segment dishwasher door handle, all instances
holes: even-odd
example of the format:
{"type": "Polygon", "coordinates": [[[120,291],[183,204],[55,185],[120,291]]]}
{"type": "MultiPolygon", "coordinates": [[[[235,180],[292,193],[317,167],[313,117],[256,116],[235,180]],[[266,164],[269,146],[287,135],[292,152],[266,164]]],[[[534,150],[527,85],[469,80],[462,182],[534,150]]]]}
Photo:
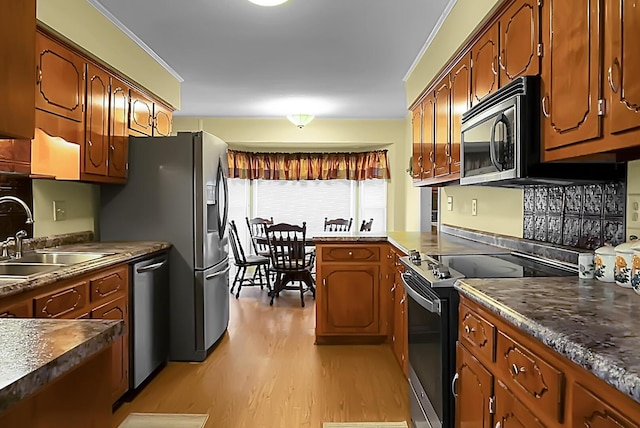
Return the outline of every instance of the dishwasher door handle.
{"type": "Polygon", "coordinates": [[[231,265],[228,265],[227,268],[222,271],[206,276],[206,278],[204,279],[208,280],[218,276],[226,273],[231,269],[231,265]]]}
{"type": "Polygon", "coordinates": [[[151,271],[156,270],[163,266],[167,263],[167,260],[163,260],[163,261],[146,266],[137,269],[137,273],[143,273],[151,271]]]}

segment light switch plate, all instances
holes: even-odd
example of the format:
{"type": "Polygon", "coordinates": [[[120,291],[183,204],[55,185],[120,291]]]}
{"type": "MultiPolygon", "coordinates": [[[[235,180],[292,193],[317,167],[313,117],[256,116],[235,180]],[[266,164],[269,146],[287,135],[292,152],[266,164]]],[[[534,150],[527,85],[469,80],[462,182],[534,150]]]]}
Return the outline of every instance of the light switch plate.
{"type": "Polygon", "coordinates": [[[54,221],[60,221],[65,220],[67,215],[66,206],[66,201],[55,201],[54,199],[53,204],[53,217],[54,221]]]}

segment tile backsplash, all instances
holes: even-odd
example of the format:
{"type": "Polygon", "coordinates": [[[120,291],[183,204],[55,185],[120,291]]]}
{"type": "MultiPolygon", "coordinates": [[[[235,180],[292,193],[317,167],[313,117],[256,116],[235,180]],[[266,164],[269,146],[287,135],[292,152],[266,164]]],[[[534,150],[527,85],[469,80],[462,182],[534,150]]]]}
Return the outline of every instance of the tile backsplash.
{"type": "Polygon", "coordinates": [[[617,245],[625,240],[624,231],[626,206],[625,182],[612,182],[614,183],[564,186],[528,186],[524,188],[524,209],[523,238],[580,248],[595,249],[606,243],[617,245]]]}

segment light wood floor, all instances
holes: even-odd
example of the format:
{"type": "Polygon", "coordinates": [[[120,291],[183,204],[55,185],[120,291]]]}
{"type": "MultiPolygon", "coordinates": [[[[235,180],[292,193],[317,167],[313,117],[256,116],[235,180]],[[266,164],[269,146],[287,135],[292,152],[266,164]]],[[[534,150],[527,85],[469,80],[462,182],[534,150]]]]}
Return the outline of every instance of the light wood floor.
{"type": "Polygon", "coordinates": [[[306,296],[306,308],[300,308],[298,292],[284,291],[273,307],[269,307],[267,293],[256,287],[248,287],[242,291],[240,299],[231,298],[231,318],[228,332],[204,363],[169,363],[131,402],[123,404],[114,414],[112,427],[117,427],[130,412],[188,413],[206,413],[210,415],[205,428],[321,428],[323,422],[352,422],[403,421],[409,419],[408,385],[388,345],[314,346],[314,306],[310,296],[306,296]]]}

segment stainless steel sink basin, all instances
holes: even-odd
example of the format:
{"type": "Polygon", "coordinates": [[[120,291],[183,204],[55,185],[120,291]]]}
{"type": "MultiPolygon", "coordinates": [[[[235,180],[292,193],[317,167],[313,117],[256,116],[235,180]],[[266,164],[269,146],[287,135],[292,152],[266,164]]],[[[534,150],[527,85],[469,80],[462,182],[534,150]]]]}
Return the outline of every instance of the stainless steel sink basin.
{"type": "Polygon", "coordinates": [[[0,277],[6,277],[8,276],[16,278],[24,278],[54,270],[59,268],[63,265],[57,264],[50,264],[38,263],[34,264],[6,262],[4,263],[0,263],[0,277]]]}
{"type": "Polygon", "coordinates": [[[8,262],[13,263],[41,263],[50,264],[67,265],[85,262],[109,255],[104,253],[82,253],[60,252],[37,252],[25,254],[19,259],[13,259],[8,262]]]}

